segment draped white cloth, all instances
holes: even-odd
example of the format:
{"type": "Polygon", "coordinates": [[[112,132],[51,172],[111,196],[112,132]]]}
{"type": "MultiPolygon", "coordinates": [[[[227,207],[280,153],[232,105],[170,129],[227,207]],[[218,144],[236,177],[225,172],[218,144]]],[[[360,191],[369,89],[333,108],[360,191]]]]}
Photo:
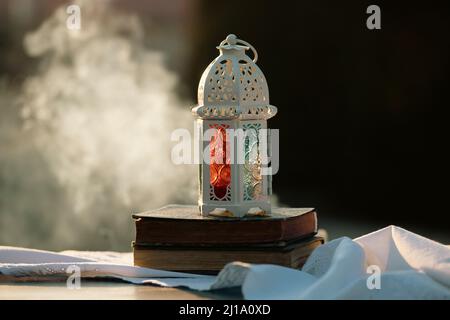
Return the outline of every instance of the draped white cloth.
{"type": "Polygon", "coordinates": [[[391,226],[353,240],[343,237],[330,242],[316,249],[300,271],[273,266],[252,266],[244,281],[242,288],[245,297],[251,299],[450,299],[450,248],[443,245],[400,228],[391,226]],[[376,269],[380,270],[379,289],[374,286],[376,274],[368,272],[368,266],[372,266],[369,271],[376,269]]]}
{"type": "Polygon", "coordinates": [[[10,280],[21,277],[51,279],[58,276],[67,277],[67,266],[74,265],[80,267],[81,277],[111,277],[137,284],[155,284],[163,286],[182,286],[197,290],[208,290],[229,287],[240,286],[245,299],[450,299],[450,247],[438,243],[398,227],[390,226],[353,240],[345,237],[334,240],[316,249],[309,258],[301,271],[273,265],[252,265],[241,263],[232,263],[226,266],[217,277],[165,271],[132,266],[131,253],[93,252],[66,251],[61,253],[9,247],[0,247],[0,281],[5,278],[10,280]]]}

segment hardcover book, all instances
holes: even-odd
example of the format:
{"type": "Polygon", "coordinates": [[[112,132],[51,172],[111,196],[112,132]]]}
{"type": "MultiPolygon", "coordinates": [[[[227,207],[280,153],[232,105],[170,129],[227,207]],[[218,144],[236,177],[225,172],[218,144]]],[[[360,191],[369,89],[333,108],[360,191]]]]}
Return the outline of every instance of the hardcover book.
{"type": "Polygon", "coordinates": [[[271,216],[252,216],[243,218],[217,217],[200,216],[197,206],[170,205],[160,209],[134,215],[136,230],[136,245],[157,244],[186,245],[216,245],[221,246],[272,243],[294,240],[310,237],[317,233],[317,216],[314,209],[304,208],[273,208],[271,216]]]}
{"type": "Polygon", "coordinates": [[[240,246],[235,247],[231,246],[226,247],[222,246],[183,246],[157,245],[138,245],[135,243],[133,247],[134,255],[134,264],[137,266],[174,271],[208,273],[217,273],[228,263],[236,261],[258,264],[274,264],[297,269],[301,268],[313,250],[323,243],[323,238],[317,236],[300,240],[288,242],[280,242],[271,244],[240,246]]]}

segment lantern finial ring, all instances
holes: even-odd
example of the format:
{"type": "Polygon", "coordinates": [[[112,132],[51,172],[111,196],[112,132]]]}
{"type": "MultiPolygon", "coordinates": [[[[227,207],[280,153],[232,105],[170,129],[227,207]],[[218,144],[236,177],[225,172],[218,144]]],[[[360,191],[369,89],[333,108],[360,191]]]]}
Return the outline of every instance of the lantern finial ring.
{"type": "Polygon", "coordinates": [[[256,50],[252,45],[245,41],[237,38],[237,36],[233,34],[229,34],[226,38],[227,39],[223,40],[220,44],[220,47],[224,46],[226,44],[233,46],[237,45],[239,43],[244,45],[251,49],[254,55],[253,62],[256,63],[258,59],[258,55],[256,50]]]}
{"type": "Polygon", "coordinates": [[[238,40],[236,35],[232,34],[229,34],[224,41],[229,44],[231,45],[235,45],[237,44],[237,40],[238,40]]]}

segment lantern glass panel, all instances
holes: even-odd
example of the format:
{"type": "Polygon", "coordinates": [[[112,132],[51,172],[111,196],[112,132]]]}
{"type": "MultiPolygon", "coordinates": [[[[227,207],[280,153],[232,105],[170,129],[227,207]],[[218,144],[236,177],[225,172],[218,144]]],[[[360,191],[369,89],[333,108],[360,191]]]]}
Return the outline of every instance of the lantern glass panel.
{"type": "Polygon", "coordinates": [[[261,198],[262,194],[262,185],[261,162],[260,152],[259,135],[259,131],[261,128],[261,123],[249,123],[243,125],[245,135],[244,146],[244,150],[245,162],[243,167],[244,189],[244,200],[246,201],[257,200],[261,198]]]}
{"type": "Polygon", "coordinates": [[[215,131],[210,140],[210,181],[211,191],[210,200],[227,201],[231,201],[231,170],[230,149],[230,145],[226,130],[231,126],[224,124],[212,124],[209,129],[214,129],[215,131]]]}

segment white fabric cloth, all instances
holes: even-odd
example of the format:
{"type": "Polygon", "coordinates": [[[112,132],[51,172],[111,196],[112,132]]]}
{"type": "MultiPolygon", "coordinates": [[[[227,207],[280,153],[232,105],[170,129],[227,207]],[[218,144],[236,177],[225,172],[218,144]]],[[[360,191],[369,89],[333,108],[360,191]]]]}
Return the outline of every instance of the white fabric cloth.
{"type": "Polygon", "coordinates": [[[36,278],[62,276],[68,277],[65,271],[70,264],[80,266],[81,275],[87,277],[111,277],[137,284],[154,284],[164,286],[182,286],[197,290],[207,290],[238,286],[242,287],[243,296],[247,299],[450,299],[450,248],[438,243],[398,227],[390,226],[353,240],[345,237],[334,240],[316,249],[309,258],[301,271],[273,265],[252,265],[241,263],[232,263],[226,266],[217,277],[165,271],[132,266],[132,257],[130,253],[65,251],[61,253],[9,247],[0,247],[0,280],[4,277],[27,277],[36,278]],[[376,278],[376,274],[368,273],[368,267],[380,271],[379,282],[376,278]]]}
{"type": "Polygon", "coordinates": [[[155,284],[163,286],[188,286],[193,289],[200,290],[208,289],[215,280],[215,276],[209,276],[159,270],[132,266],[132,253],[101,252],[65,251],[58,253],[40,250],[0,246],[0,281],[5,278],[8,282],[15,279],[19,280],[23,279],[31,281],[37,281],[67,278],[73,274],[73,269],[69,266],[75,266],[79,267],[81,277],[88,278],[99,277],[120,279],[131,283],[140,284],[155,284]]]}
{"type": "Polygon", "coordinates": [[[251,266],[241,288],[245,297],[249,299],[427,299],[450,299],[450,248],[438,243],[398,227],[391,226],[353,240],[343,237],[330,242],[316,249],[309,258],[301,271],[274,266],[251,266]],[[376,265],[380,272],[380,289],[375,288],[369,289],[367,282],[373,279],[374,274],[368,273],[367,267],[376,265]]]}

